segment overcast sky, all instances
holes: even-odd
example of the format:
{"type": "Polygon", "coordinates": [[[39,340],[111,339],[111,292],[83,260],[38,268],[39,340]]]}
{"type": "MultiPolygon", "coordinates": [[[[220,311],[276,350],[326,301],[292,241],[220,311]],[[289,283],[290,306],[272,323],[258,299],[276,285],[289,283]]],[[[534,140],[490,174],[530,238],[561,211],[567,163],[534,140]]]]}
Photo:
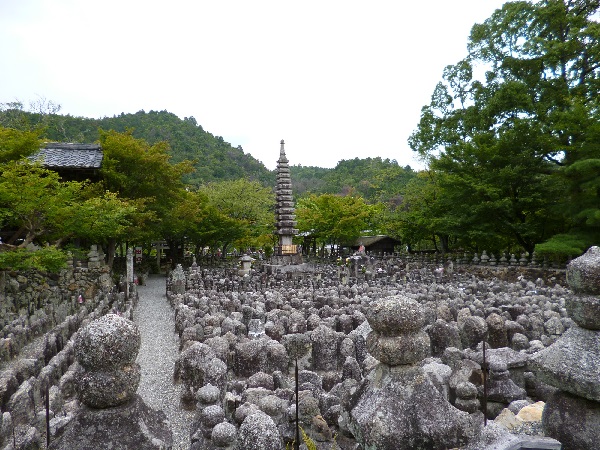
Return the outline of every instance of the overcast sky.
{"type": "Polygon", "coordinates": [[[427,104],[445,66],[456,63],[466,55],[466,45],[471,26],[486,19],[505,2],[498,0],[433,0],[409,3],[399,0],[345,1],[181,0],[0,0],[0,103],[20,100],[26,105],[41,98],[61,104],[61,113],[96,118],[146,110],[166,110],[182,117],[193,116],[204,129],[243,149],[272,169],[276,166],[281,138],[285,140],[289,163],[333,168],[341,159],[377,157],[395,159],[402,165],[420,167],[406,141],[418,124],[421,106],[427,104]]]}

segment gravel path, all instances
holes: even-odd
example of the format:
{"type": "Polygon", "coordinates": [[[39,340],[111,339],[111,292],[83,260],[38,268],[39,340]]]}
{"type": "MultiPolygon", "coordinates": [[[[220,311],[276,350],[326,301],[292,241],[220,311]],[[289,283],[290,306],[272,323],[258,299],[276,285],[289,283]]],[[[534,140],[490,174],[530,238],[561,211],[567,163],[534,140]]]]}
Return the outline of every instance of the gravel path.
{"type": "Polygon", "coordinates": [[[173,377],[174,365],[179,353],[179,339],[174,326],[174,312],[166,298],[166,278],[158,275],[148,278],[145,286],[138,286],[139,302],[134,311],[134,321],[139,328],[141,335],[141,345],[137,360],[141,367],[141,380],[137,392],[150,407],[163,410],[170,422],[173,435],[173,450],[188,450],[190,446],[189,429],[194,415],[193,411],[186,411],[180,406],[179,385],[173,385],[173,377]]]}

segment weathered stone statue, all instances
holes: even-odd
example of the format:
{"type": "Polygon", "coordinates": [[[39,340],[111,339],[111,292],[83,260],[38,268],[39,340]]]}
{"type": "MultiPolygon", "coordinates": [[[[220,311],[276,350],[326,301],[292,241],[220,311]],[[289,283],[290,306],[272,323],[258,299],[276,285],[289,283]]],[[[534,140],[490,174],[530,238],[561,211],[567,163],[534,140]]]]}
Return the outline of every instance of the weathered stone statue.
{"type": "Polygon", "coordinates": [[[541,351],[533,357],[537,375],[542,381],[559,388],[547,402],[543,414],[542,423],[546,434],[562,442],[564,450],[575,449],[597,449],[600,444],[600,261],[600,247],[595,247],[589,249],[585,254],[571,262],[567,268],[567,280],[571,289],[580,296],[566,299],[566,309],[575,323],[551,346],[541,351]]]}
{"type": "Polygon", "coordinates": [[[118,315],[109,314],[90,323],[78,332],[75,342],[75,355],[78,363],[76,387],[78,398],[82,404],[80,409],[59,437],[50,443],[50,449],[78,450],[89,449],[169,449],[172,445],[172,434],[165,415],[162,411],[156,411],[147,406],[136,393],[140,378],[140,366],[135,362],[139,349],[141,340],[139,331],[134,323],[118,315]]]}
{"type": "Polygon", "coordinates": [[[379,360],[379,364],[367,375],[360,386],[345,406],[343,414],[350,430],[364,448],[384,450],[451,448],[463,445],[475,434],[476,426],[468,413],[458,410],[447,401],[419,363],[430,354],[430,337],[423,331],[424,313],[419,303],[406,297],[399,295],[374,302],[368,310],[367,319],[372,330],[367,339],[367,347],[370,354],[379,360]]]}

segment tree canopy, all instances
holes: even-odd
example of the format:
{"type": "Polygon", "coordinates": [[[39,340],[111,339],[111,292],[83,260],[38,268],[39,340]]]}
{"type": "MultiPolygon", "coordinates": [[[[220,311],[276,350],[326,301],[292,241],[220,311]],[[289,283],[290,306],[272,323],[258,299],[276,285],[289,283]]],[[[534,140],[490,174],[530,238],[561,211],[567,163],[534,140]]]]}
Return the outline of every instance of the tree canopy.
{"type": "Polygon", "coordinates": [[[465,244],[511,241],[530,252],[539,244],[557,235],[579,233],[589,237],[579,251],[600,238],[598,170],[600,154],[598,148],[600,49],[600,25],[592,16],[598,11],[599,1],[544,0],[536,3],[520,1],[507,3],[482,24],[476,24],[471,31],[468,57],[444,70],[443,80],[435,87],[430,104],[423,107],[419,126],[409,140],[410,146],[429,162],[430,169],[436,172],[437,197],[433,201],[440,216],[438,231],[460,236],[465,244]]]}
{"type": "Polygon", "coordinates": [[[342,160],[332,169],[313,167],[291,166],[291,173],[295,194],[301,197],[304,193],[321,194],[326,193],[344,195],[358,195],[371,203],[396,201],[398,196],[415,173],[409,166],[402,167],[394,160],[368,157],[363,159],[357,158],[350,160],[342,160]]]}
{"type": "Polygon", "coordinates": [[[219,242],[226,248],[231,243],[244,247],[264,245],[271,242],[274,220],[274,195],[272,189],[263,187],[258,181],[252,181],[244,179],[216,182],[205,184],[198,190],[207,198],[209,203],[220,215],[218,238],[219,242]]]}
{"type": "Polygon", "coordinates": [[[373,222],[378,212],[378,206],[367,204],[361,196],[342,196],[330,194],[311,195],[299,199],[296,210],[299,232],[308,234],[320,244],[345,245],[350,244],[363,234],[376,232],[373,222]]]}
{"type": "Polygon", "coordinates": [[[57,173],[23,157],[31,154],[39,149],[39,142],[36,133],[0,128],[0,148],[7,150],[0,165],[0,223],[3,229],[13,230],[8,234],[6,243],[26,248],[30,243],[49,244],[60,247],[63,243],[78,239],[101,244],[106,243],[109,238],[116,239],[124,237],[131,228],[133,222],[140,212],[138,207],[97,184],[64,180],[57,173]],[[19,151],[12,151],[15,147],[19,151]]]}

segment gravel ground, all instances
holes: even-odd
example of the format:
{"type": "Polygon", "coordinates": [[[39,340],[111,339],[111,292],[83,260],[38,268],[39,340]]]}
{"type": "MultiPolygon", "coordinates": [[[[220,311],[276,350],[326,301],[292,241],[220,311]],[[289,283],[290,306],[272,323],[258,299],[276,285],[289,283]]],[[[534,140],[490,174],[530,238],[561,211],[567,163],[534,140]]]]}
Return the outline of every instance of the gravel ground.
{"type": "Polygon", "coordinates": [[[174,326],[174,312],[166,298],[166,280],[164,276],[151,276],[144,286],[138,286],[139,302],[134,311],[134,321],[139,328],[141,335],[141,345],[137,360],[141,367],[141,380],[137,392],[150,407],[159,410],[163,410],[170,422],[173,435],[173,450],[188,450],[190,446],[189,428],[194,416],[194,412],[185,410],[180,406],[179,385],[174,385],[173,380],[174,365],[179,353],[179,339],[174,326]]]}

